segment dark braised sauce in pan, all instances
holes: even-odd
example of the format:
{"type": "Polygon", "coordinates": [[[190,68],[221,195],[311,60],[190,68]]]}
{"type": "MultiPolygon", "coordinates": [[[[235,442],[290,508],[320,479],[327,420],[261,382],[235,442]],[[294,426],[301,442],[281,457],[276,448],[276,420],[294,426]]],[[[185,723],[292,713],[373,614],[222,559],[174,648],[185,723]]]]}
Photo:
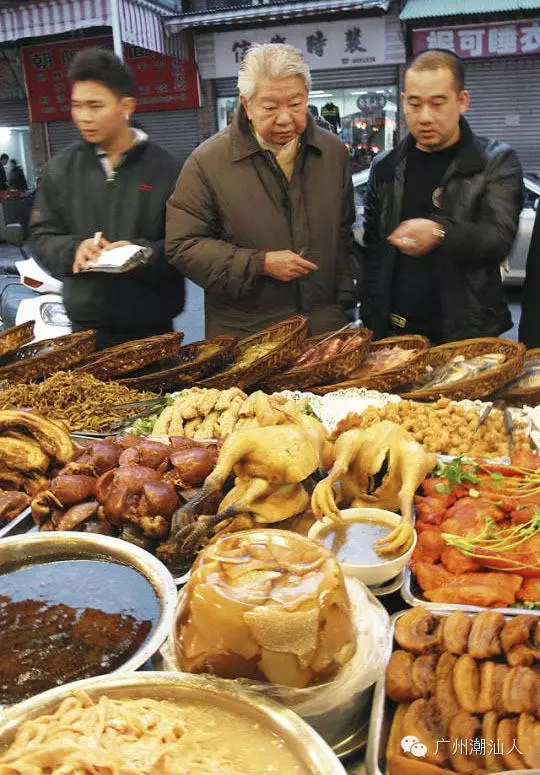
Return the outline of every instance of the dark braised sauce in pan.
{"type": "Polygon", "coordinates": [[[151,583],[133,568],[107,561],[75,559],[25,566],[0,575],[0,703],[12,704],[51,688],[72,681],[108,673],[116,669],[134,654],[145,641],[159,617],[159,602],[151,583]]]}

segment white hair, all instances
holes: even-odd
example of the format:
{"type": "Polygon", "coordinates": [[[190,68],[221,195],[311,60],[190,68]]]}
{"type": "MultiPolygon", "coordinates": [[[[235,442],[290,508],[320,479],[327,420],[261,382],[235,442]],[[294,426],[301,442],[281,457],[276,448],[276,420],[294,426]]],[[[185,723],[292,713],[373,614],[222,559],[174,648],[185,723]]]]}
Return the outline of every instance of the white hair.
{"type": "Polygon", "coordinates": [[[311,77],[308,65],[301,51],[290,45],[275,43],[277,44],[255,44],[250,47],[240,67],[238,79],[238,88],[241,96],[249,100],[255,94],[258,80],[262,78],[275,79],[283,79],[296,76],[301,77],[308,93],[311,87],[311,77]]]}

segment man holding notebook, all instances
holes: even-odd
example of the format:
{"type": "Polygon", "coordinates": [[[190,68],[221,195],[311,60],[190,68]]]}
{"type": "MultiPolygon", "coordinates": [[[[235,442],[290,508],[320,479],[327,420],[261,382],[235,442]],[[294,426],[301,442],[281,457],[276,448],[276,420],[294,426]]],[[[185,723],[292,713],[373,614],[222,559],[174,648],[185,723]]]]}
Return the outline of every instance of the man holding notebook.
{"type": "Polygon", "coordinates": [[[72,83],[72,118],[81,135],[81,142],[56,156],[44,171],[31,220],[30,243],[38,260],[64,284],[64,303],[74,331],[96,328],[98,348],[171,331],[173,318],[183,309],[185,280],[166,262],[164,248],[166,202],[174,188],[179,167],[170,155],[149,141],[145,133],[130,126],[130,118],[135,109],[135,84],[131,73],[109,50],[88,48],[74,59],[69,72],[72,83]],[[136,259],[129,261],[127,271],[103,271],[108,255],[118,257],[118,248],[127,253],[136,252],[136,259]]]}

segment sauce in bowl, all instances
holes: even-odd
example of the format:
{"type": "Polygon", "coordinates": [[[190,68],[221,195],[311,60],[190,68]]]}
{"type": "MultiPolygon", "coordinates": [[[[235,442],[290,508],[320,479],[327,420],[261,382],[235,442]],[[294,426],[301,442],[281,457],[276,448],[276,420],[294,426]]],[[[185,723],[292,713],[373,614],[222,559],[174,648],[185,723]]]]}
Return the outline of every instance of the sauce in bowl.
{"type": "Polygon", "coordinates": [[[136,653],[147,639],[159,619],[160,603],[151,583],[134,568],[105,560],[71,559],[30,565],[13,569],[0,575],[0,630],[2,647],[0,651],[0,703],[12,704],[64,683],[107,673],[117,669],[136,653]]]}
{"type": "Polygon", "coordinates": [[[404,553],[403,547],[397,554],[381,556],[377,553],[374,547],[375,542],[387,536],[393,528],[388,525],[371,521],[355,521],[329,527],[327,531],[319,535],[317,539],[335,554],[339,562],[356,565],[376,565],[395,558],[404,553]]]}

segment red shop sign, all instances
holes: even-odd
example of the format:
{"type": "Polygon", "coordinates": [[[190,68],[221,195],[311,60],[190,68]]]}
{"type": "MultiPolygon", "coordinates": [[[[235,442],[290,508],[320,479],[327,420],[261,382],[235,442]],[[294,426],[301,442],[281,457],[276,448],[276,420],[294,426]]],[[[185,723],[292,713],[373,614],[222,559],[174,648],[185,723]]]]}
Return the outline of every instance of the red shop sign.
{"type": "Polygon", "coordinates": [[[450,27],[438,27],[426,29],[418,29],[413,31],[413,53],[417,54],[427,50],[435,48],[452,50],[463,59],[472,58],[540,54],[540,20],[512,22],[488,23],[450,27]]]}
{"type": "MultiPolygon", "coordinates": [[[[113,49],[112,39],[107,37],[60,43],[54,43],[23,47],[23,65],[32,122],[63,120],[70,119],[70,95],[71,87],[68,77],[68,68],[75,55],[84,48],[99,46],[113,49]]],[[[124,49],[125,62],[133,69],[137,86],[137,108],[140,113],[200,107],[199,81],[196,65],[193,59],[182,60],[125,44],[124,49]]]]}

